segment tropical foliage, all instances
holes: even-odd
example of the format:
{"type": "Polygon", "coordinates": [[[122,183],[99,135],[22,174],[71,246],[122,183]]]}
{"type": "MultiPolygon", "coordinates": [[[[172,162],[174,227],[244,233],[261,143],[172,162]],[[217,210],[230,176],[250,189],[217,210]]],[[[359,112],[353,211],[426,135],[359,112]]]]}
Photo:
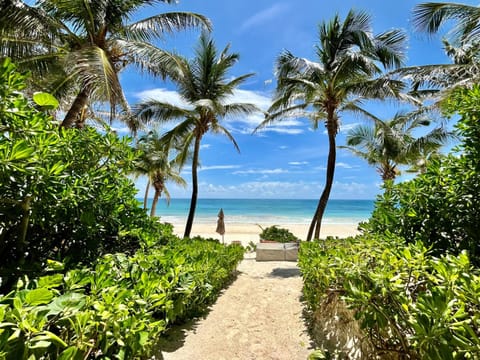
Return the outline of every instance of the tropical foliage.
{"type": "MultiPolygon", "coordinates": [[[[174,31],[194,26],[210,27],[209,21],[203,16],[191,13],[177,12],[158,14],[133,23],[128,22],[134,13],[144,6],[160,2],[174,4],[173,0],[148,1],[144,0],[127,1],[107,0],[85,1],[81,0],[55,1],[46,0],[37,2],[34,6],[22,1],[11,1],[3,2],[0,12],[0,56],[8,56],[21,64],[23,69],[28,69],[34,73],[35,81],[30,84],[52,94],[64,102],[66,114],[61,126],[68,127],[74,126],[81,127],[88,115],[87,107],[96,101],[107,102],[111,105],[111,116],[115,115],[117,105],[128,112],[128,106],[118,76],[119,72],[132,63],[140,69],[156,75],[165,75],[164,68],[169,66],[170,54],[152,45],[151,41],[174,31]]],[[[126,117],[132,129],[136,131],[136,126],[130,117],[126,117]]]]}
{"type": "Polygon", "coordinates": [[[158,227],[147,218],[135,198],[136,189],[125,174],[131,170],[135,154],[129,145],[128,139],[120,139],[112,132],[108,131],[103,135],[90,128],[80,131],[58,131],[58,127],[51,117],[37,107],[39,103],[45,108],[49,107],[47,100],[52,98],[45,94],[36,94],[34,98],[37,104],[31,103],[20,91],[26,87],[26,76],[15,71],[15,67],[7,58],[0,65],[0,177],[0,255],[3,259],[1,269],[2,287],[6,287],[21,274],[33,274],[40,270],[47,259],[60,259],[70,266],[79,262],[87,263],[108,252],[134,250],[147,240],[151,242],[151,234],[158,233],[158,227]]]}
{"type": "Polygon", "coordinates": [[[283,243],[294,242],[300,242],[300,239],[298,238],[292,233],[288,229],[280,228],[276,225],[263,228],[259,236],[261,240],[266,240],[279,242],[283,243]]]}
{"type": "MultiPolygon", "coordinates": [[[[475,359],[480,352],[480,272],[473,268],[466,253],[436,257],[429,255],[427,248],[419,242],[405,245],[403,239],[392,235],[383,234],[344,239],[328,239],[320,242],[302,243],[299,255],[299,265],[303,274],[305,300],[312,311],[316,311],[323,304],[339,296],[350,308],[375,352],[363,355],[373,358],[378,355],[385,359],[399,358],[420,359],[475,359]]],[[[336,349],[328,349],[332,354],[336,349]]]]}
{"type": "Polygon", "coordinates": [[[203,33],[201,37],[193,59],[189,60],[180,56],[176,56],[176,66],[169,74],[176,85],[179,94],[186,106],[180,106],[154,99],[147,100],[135,106],[135,113],[142,123],[162,123],[180,120],[173,128],[164,134],[163,138],[168,148],[178,148],[182,149],[179,155],[180,162],[184,162],[192,152],[192,161],[191,167],[192,179],[192,192],[190,208],[184,233],[184,237],[189,237],[193,223],[198,195],[198,172],[200,147],[203,136],[208,132],[225,134],[238,150],[238,145],[230,132],[219,122],[226,117],[244,115],[259,111],[254,104],[229,102],[229,98],[233,95],[236,88],[253,74],[248,74],[230,79],[228,73],[239,58],[238,54],[229,52],[229,45],[219,53],[213,41],[207,34],[203,33]]]}
{"type": "Polygon", "coordinates": [[[170,149],[167,148],[156,131],[152,131],[147,134],[142,136],[138,141],[137,148],[141,153],[135,161],[135,173],[142,175],[147,175],[148,179],[145,192],[144,201],[144,210],[147,206],[148,192],[151,185],[155,191],[150,211],[150,216],[154,218],[156,210],[156,206],[161,195],[165,194],[168,203],[170,199],[170,195],[166,186],[166,182],[173,182],[184,186],[187,184],[180,175],[180,164],[174,159],[169,158],[170,149]]]}
{"type": "Polygon", "coordinates": [[[432,162],[424,173],[412,180],[395,185],[387,184],[384,194],[379,197],[372,218],[363,229],[377,233],[393,233],[401,236],[411,243],[421,241],[427,246],[431,246],[435,254],[450,252],[457,254],[463,250],[469,250],[473,264],[480,265],[480,244],[479,240],[480,228],[480,190],[480,125],[478,121],[480,114],[478,105],[480,100],[480,88],[476,86],[471,89],[458,90],[444,105],[447,114],[458,113],[461,117],[457,126],[458,135],[463,139],[458,149],[460,156],[451,155],[432,162]]]}
{"type": "Polygon", "coordinates": [[[479,29],[480,10],[478,6],[447,2],[427,2],[416,5],[413,11],[413,18],[412,22],[417,31],[432,34],[437,33],[446,24],[453,24],[453,28],[448,32],[443,40],[445,52],[452,60],[453,64],[432,64],[402,68],[397,72],[402,78],[411,82],[413,95],[424,96],[431,100],[433,95],[434,102],[447,98],[452,89],[460,88],[478,83],[480,78],[479,67],[480,44],[479,29]]]}
{"type": "Polygon", "coordinates": [[[384,121],[375,117],[373,126],[365,125],[360,125],[348,132],[346,142],[348,146],[341,146],[367,161],[371,165],[375,165],[383,181],[394,180],[400,172],[399,165],[423,164],[419,169],[425,169],[426,159],[434,156],[450,136],[449,132],[440,126],[421,136],[415,138],[414,131],[421,127],[428,127],[432,122],[419,112],[405,113],[398,112],[391,120],[384,121]]]}
{"type": "Polygon", "coordinates": [[[48,262],[50,271],[45,276],[35,279],[23,278],[19,280],[14,291],[0,297],[0,356],[4,359],[26,360],[43,359],[144,359],[153,355],[159,338],[172,324],[202,313],[216,298],[221,290],[230,280],[238,263],[243,257],[243,247],[233,245],[226,247],[215,241],[197,240],[187,242],[176,240],[161,248],[138,252],[132,256],[121,254],[109,255],[99,258],[95,266],[61,272],[62,263],[48,262]]]}
{"type": "Polygon", "coordinates": [[[317,61],[315,62],[295,56],[288,51],[283,52],[277,60],[276,70],[278,83],[274,100],[267,117],[260,127],[289,116],[306,116],[311,118],[315,130],[323,120],[328,133],[329,149],[325,187],[312,220],[307,239],[319,238],[322,218],[328,201],[334,178],[336,155],[336,136],[340,128],[340,114],[347,111],[368,115],[367,111],[361,108],[362,102],[369,99],[399,98],[402,87],[401,83],[382,77],[382,67],[386,69],[398,67],[402,64],[405,36],[400,30],[390,30],[373,36],[370,16],[363,12],[350,11],[342,22],[338,15],[330,21],[321,24],[319,28],[319,42],[316,46],[317,61]]]}

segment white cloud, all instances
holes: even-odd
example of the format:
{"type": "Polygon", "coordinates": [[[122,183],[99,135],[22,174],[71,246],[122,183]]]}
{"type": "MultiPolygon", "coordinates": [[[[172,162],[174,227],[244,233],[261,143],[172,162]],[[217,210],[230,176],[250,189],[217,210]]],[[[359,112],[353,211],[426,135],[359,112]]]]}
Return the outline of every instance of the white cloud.
{"type": "MultiPolygon", "coordinates": [[[[225,119],[225,122],[229,130],[234,133],[251,134],[258,125],[265,120],[263,112],[257,112],[252,114],[241,116],[237,116],[225,119]]],[[[260,92],[240,89],[236,89],[232,95],[225,100],[230,103],[250,103],[255,105],[262,111],[266,111],[271,106],[271,98],[260,92]]],[[[135,97],[141,100],[155,99],[175,105],[188,108],[188,104],[182,99],[176,91],[169,90],[162,88],[156,88],[136,93],[135,97]]],[[[302,128],[303,122],[297,119],[291,118],[276,122],[272,126],[268,126],[258,131],[258,133],[274,132],[284,134],[297,135],[305,132],[302,128]]]]}
{"type": "Polygon", "coordinates": [[[337,162],[339,163],[336,163],[336,167],[344,168],[346,169],[350,169],[354,168],[354,167],[346,163],[341,162],[337,162]]]}
{"type": "Polygon", "coordinates": [[[276,169],[255,169],[236,171],[232,173],[235,175],[245,175],[260,174],[264,175],[277,174],[288,173],[288,170],[278,168],[276,169]]]}
{"type": "Polygon", "coordinates": [[[201,144],[200,147],[200,149],[207,149],[211,147],[211,144],[201,144]]]}
{"type": "Polygon", "coordinates": [[[212,166],[205,166],[199,167],[198,171],[216,170],[223,170],[240,168],[242,166],[236,165],[214,165],[212,166]]]}
{"type": "Polygon", "coordinates": [[[262,110],[266,110],[270,107],[271,103],[271,98],[259,92],[249,90],[237,89],[233,93],[233,95],[227,98],[226,102],[250,103],[254,104],[262,110]]]}
{"type": "Polygon", "coordinates": [[[266,128],[257,131],[259,134],[267,132],[273,132],[283,134],[296,135],[301,134],[305,131],[302,129],[297,128],[279,127],[280,123],[276,126],[270,126],[266,128]]]}
{"type": "Polygon", "coordinates": [[[154,88],[156,89],[145,90],[141,92],[134,94],[135,97],[142,101],[146,100],[150,100],[152,99],[157,100],[169,103],[178,106],[187,107],[188,105],[180,96],[176,91],[169,90],[162,88],[154,88]]]}
{"type": "Polygon", "coordinates": [[[290,165],[296,166],[305,165],[309,164],[309,162],[305,161],[297,162],[299,161],[295,161],[287,163],[290,165]]]}
{"type": "MultiPolygon", "coordinates": [[[[201,184],[200,189],[203,197],[220,198],[295,198],[314,199],[318,198],[323,190],[324,184],[319,182],[287,181],[251,181],[234,185],[221,185],[209,183],[205,183],[201,184]]],[[[378,188],[372,184],[364,184],[353,182],[335,182],[332,188],[331,199],[360,199],[373,198],[378,192],[378,188]]]]}
{"type": "MultiPolygon", "coordinates": [[[[323,190],[324,186],[324,182],[286,181],[259,181],[255,180],[237,184],[220,184],[204,182],[200,182],[199,187],[199,197],[204,198],[275,198],[284,199],[288,198],[301,199],[317,199],[323,190]]],[[[330,199],[373,199],[380,191],[381,183],[368,183],[364,184],[353,181],[349,182],[345,182],[335,181],[332,187],[330,199]]],[[[191,183],[185,188],[173,183],[167,185],[172,198],[188,198],[191,194],[191,183]]],[[[146,179],[137,179],[138,196],[142,197],[145,189],[146,179]]]]}
{"type": "Polygon", "coordinates": [[[289,7],[286,3],[277,3],[270,7],[255,14],[243,22],[240,26],[240,31],[244,31],[256,26],[261,25],[268,21],[274,20],[279,15],[288,11],[289,7]]]}

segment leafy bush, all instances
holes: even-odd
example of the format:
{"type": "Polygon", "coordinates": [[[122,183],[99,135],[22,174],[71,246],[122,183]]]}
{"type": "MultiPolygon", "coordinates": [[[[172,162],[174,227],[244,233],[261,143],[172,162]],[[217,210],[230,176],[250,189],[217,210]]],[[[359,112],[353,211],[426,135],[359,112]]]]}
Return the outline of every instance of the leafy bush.
{"type": "Polygon", "coordinates": [[[421,241],[437,255],[448,253],[458,254],[465,249],[469,252],[471,260],[475,265],[480,265],[480,108],[480,87],[476,86],[471,89],[458,91],[447,102],[444,107],[447,114],[458,113],[461,117],[456,129],[463,142],[458,149],[460,156],[450,155],[433,162],[427,167],[427,171],[414,179],[397,185],[387,184],[383,195],[378,198],[372,218],[362,227],[367,231],[380,234],[386,232],[394,233],[404,238],[410,243],[421,241]]]}
{"type": "MultiPolygon", "coordinates": [[[[32,281],[26,278],[19,282],[16,290],[0,298],[0,358],[20,360],[49,359],[90,359],[97,358],[136,359],[151,356],[156,342],[169,325],[202,312],[215,300],[221,290],[230,279],[238,263],[243,257],[243,247],[232,245],[227,247],[212,241],[198,240],[176,240],[163,247],[145,252],[141,251],[130,257],[123,254],[105,255],[93,268],[73,269],[64,274],[55,272],[32,281]]],[[[59,263],[49,262],[51,269],[59,268],[59,263]]]]}
{"type": "Polygon", "coordinates": [[[28,100],[20,91],[24,89],[27,75],[16,72],[13,64],[7,59],[0,64],[0,256],[3,260],[0,268],[1,286],[5,291],[21,273],[31,276],[41,269],[47,259],[57,259],[70,266],[80,262],[87,264],[102,254],[117,251],[133,251],[147,240],[150,244],[160,237],[161,228],[147,217],[135,198],[136,190],[131,180],[124,174],[130,170],[135,153],[129,146],[129,139],[119,139],[114,133],[107,130],[103,135],[91,128],[86,128],[81,131],[70,129],[66,131],[59,129],[57,124],[48,113],[55,105],[56,101],[47,94],[34,94],[34,103],[28,100]]]}
{"type": "Polygon", "coordinates": [[[292,242],[298,242],[301,240],[298,238],[287,229],[276,227],[278,226],[274,225],[273,226],[262,228],[261,227],[262,231],[259,235],[261,240],[266,240],[279,242],[283,243],[292,242]]]}
{"type": "Polygon", "coordinates": [[[436,258],[429,255],[426,248],[420,243],[404,245],[403,240],[394,236],[386,237],[364,236],[355,238],[330,240],[310,243],[303,243],[300,249],[299,263],[304,279],[304,293],[308,306],[315,311],[331,292],[339,292],[348,306],[355,312],[355,316],[379,354],[393,356],[397,353],[406,358],[432,359],[453,359],[476,358],[480,352],[480,273],[473,269],[466,254],[461,252],[458,256],[449,255],[436,258]]]}

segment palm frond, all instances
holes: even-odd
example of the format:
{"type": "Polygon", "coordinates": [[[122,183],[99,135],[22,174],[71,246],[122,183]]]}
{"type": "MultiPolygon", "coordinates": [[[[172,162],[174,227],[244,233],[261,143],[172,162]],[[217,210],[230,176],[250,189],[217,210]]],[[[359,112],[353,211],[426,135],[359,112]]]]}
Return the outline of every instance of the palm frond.
{"type": "Polygon", "coordinates": [[[473,39],[478,39],[480,32],[480,9],[476,6],[453,3],[440,3],[429,2],[416,5],[413,11],[413,23],[417,30],[431,34],[438,32],[441,26],[450,20],[457,20],[457,24],[451,31],[454,37],[460,41],[469,41],[473,39]]]}
{"type": "Polygon", "coordinates": [[[164,78],[169,77],[173,79],[178,77],[178,69],[181,59],[176,55],[145,42],[131,41],[118,40],[114,42],[123,50],[122,58],[124,58],[126,63],[132,64],[138,68],[141,72],[145,72],[154,76],[164,78]]]}
{"type": "Polygon", "coordinates": [[[192,110],[183,108],[169,103],[159,101],[154,99],[150,99],[141,102],[135,105],[132,110],[134,115],[139,119],[139,121],[145,124],[159,123],[163,123],[168,122],[179,119],[184,119],[192,115],[192,110]]]}
{"type": "Polygon", "coordinates": [[[201,27],[209,31],[213,28],[212,27],[210,20],[204,16],[199,14],[188,12],[170,12],[153,16],[134,23],[124,28],[124,35],[126,39],[141,42],[151,42],[156,38],[162,37],[166,34],[173,33],[177,31],[195,27],[201,27]]]}
{"type": "Polygon", "coordinates": [[[223,133],[233,144],[236,150],[240,153],[240,149],[237,142],[236,141],[231,133],[224,127],[219,124],[216,124],[214,129],[215,131],[216,132],[223,133]]]}

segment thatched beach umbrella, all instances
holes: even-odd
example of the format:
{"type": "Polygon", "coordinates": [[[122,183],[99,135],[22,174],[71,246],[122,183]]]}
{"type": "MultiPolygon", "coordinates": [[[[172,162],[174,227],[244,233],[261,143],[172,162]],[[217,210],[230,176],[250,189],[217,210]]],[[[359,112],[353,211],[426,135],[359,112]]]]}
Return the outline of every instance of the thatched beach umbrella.
{"type": "Polygon", "coordinates": [[[222,243],[224,243],[225,226],[224,221],[224,216],[223,209],[220,209],[218,216],[216,232],[222,235],[222,243]]]}

